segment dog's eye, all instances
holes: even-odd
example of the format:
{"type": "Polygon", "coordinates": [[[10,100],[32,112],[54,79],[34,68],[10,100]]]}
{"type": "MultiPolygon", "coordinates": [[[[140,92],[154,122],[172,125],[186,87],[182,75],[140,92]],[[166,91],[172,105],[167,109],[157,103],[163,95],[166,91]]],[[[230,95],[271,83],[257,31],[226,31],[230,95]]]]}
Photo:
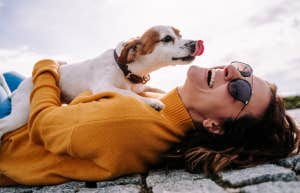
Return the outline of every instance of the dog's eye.
{"type": "Polygon", "coordinates": [[[163,42],[167,42],[174,41],[174,39],[169,35],[165,36],[161,41],[163,42]]]}

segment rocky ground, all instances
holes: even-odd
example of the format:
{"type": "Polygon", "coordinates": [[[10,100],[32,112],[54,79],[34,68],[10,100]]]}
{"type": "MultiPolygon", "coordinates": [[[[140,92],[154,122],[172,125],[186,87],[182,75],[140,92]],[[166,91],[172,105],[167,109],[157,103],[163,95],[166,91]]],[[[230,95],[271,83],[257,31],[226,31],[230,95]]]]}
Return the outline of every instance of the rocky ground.
{"type": "Polygon", "coordinates": [[[174,170],[167,172],[163,170],[151,171],[146,175],[136,175],[124,177],[111,181],[107,181],[94,183],[76,182],[71,182],[54,186],[32,187],[26,187],[22,186],[18,187],[1,188],[0,193],[54,193],[58,192],[65,193],[135,193],[300,193],[300,174],[300,160],[300,154],[292,157],[284,159],[272,164],[265,164],[250,168],[233,170],[221,172],[217,177],[213,179],[205,177],[203,174],[192,174],[185,172],[182,170],[174,170]]]}

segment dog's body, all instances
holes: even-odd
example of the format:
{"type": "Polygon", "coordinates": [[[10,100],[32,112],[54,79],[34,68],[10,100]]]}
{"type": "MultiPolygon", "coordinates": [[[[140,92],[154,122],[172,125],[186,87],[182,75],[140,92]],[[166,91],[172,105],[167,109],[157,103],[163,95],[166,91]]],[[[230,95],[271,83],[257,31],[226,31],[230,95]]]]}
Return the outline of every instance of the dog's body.
{"type": "MultiPolygon", "coordinates": [[[[77,95],[86,90],[90,90],[94,93],[109,91],[117,92],[121,94],[134,97],[145,102],[157,110],[163,108],[163,104],[159,100],[151,98],[146,98],[136,94],[144,90],[141,88],[146,81],[145,78],[151,72],[164,66],[179,64],[186,64],[190,62],[194,59],[193,53],[195,49],[195,41],[181,39],[179,31],[172,27],[168,26],[155,26],[144,33],[141,38],[136,38],[130,41],[118,45],[116,49],[111,49],[106,51],[102,54],[94,59],[85,61],[80,63],[61,65],[59,69],[60,79],[59,85],[62,92],[62,100],[66,102],[70,101],[77,95]],[[131,74],[144,81],[134,81],[130,79],[131,74]]],[[[30,107],[29,102],[30,94],[32,90],[32,78],[27,78],[22,82],[18,88],[12,95],[12,111],[10,115],[0,120],[0,138],[6,133],[22,126],[28,121],[30,107]]]]}

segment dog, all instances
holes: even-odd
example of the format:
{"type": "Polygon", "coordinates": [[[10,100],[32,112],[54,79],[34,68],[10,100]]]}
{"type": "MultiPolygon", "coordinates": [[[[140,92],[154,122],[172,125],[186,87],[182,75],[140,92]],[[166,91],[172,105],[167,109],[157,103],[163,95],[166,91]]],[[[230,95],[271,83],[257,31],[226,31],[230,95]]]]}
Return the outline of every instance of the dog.
{"type": "MultiPolygon", "coordinates": [[[[109,49],[96,58],[78,63],[61,65],[59,69],[60,79],[59,85],[62,92],[62,102],[69,103],[72,99],[85,90],[89,90],[93,93],[97,93],[107,91],[111,91],[119,93],[123,95],[131,96],[148,104],[155,109],[160,111],[165,105],[158,99],[143,97],[137,94],[150,88],[144,85],[149,79],[149,73],[162,67],[171,65],[184,64],[188,64],[194,60],[196,55],[201,55],[203,51],[203,45],[201,40],[197,41],[182,39],[179,30],[171,26],[154,26],[146,31],[141,37],[137,37],[124,42],[120,42],[115,49],[109,49]]],[[[30,109],[30,95],[33,88],[31,77],[24,80],[12,94],[11,98],[12,106],[11,114],[0,120],[0,138],[6,133],[22,126],[27,123],[30,109]]]]}

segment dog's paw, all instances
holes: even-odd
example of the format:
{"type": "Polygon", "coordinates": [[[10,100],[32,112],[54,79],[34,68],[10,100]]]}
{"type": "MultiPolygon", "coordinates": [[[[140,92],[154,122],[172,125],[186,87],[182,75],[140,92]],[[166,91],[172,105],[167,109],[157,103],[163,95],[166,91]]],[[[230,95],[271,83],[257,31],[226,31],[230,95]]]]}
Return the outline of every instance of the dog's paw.
{"type": "Polygon", "coordinates": [[[159,100],[157,99],[147,98],[146,103],[148,104],[153,108],[158,111],[162,110],[164,107],[165,106],[164,103],[163,103],[159,100]]]}

